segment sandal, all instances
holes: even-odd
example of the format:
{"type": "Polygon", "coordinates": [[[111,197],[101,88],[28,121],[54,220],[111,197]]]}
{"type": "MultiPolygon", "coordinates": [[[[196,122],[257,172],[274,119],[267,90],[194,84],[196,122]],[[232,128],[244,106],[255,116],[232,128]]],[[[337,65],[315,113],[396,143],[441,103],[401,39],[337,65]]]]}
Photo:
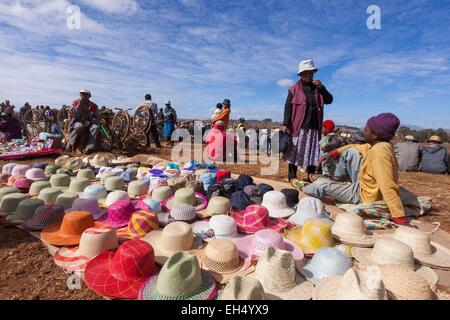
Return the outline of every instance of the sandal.
{"type": "Polygon", "coordinates": [[[292,179],[290,182],[290,183],[292,186],[300,191],[303,191],[303,188],[310,184],[309,182],[303,181],[296,179],[292,179]]]}
{"type": "Polygon", "coordinates": [[[319,179],[321,176],[322,175],[314,174],[309,174],[308,177],[311,182],[312,183],[319,179]]]}

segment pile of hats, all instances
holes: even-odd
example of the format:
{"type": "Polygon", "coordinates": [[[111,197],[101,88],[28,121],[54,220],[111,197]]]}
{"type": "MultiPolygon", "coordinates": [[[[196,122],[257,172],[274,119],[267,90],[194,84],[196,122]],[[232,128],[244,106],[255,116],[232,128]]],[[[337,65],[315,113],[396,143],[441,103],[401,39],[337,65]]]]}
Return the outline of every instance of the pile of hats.
{"type": "Polygon", "coordinates": [[[83,273],[86,285],[101,296],[116,299],[168,300],[246,300],[270,299],[295,300],[324,299],[438,299],[435,290],[438,278],[432,268],[450,269],[450,250],[429,240],[429,234],[411,228],[399,227],[394,235],[379,237],[365,230],[362,218],[350,213],[340,214],[333,223],[319,198],[301,197],[296,189],[277,190],[267,184],[256,184],[252,177],[243,174],[233,180],[230,171],[220,170],[213,165],[191,162],[183,166],[175,163],[139,164],[132,161],[99,154],[91,158],[73,158],[63,156],[55,160],[55,164],[25,165],[10,163],[2,167],[0,195],[0,213],[4,224],[39,233],[43,242],[59,248],[54,255],[55,263],[66,270],[83,273]],[[405,283],[412,284],[406,290],[405,283]]]}

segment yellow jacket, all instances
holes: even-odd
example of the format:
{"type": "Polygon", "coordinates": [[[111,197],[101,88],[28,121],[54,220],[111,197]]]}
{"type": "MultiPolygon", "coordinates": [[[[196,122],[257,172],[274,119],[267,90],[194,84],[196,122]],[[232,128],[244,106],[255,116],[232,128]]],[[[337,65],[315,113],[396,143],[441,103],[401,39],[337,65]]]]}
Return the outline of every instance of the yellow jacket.
{"type": "Polygon", "coordinates": [[[348,149],[353,148],[357,150],[363,157],[359,176],[361,203],[368,203],[376,201],[384,200],[389,208],[392,217],[396,218],[405,216],[405,211],[401,201],[398,180],[398,165],[392,144],[385,142],[380,142],[372,146],[370,144],[358,145],[348,145],[336,150],[341,154],[348,149]]]}
{"type": "Polygon", "coordinates": [[[225,129],[226,128],[228,127],[231,110],[230,108],[224,108],[221,113],[215,116],[212,121],[213,124],[218,121],[223,121],[225,125],[225,129]]]}

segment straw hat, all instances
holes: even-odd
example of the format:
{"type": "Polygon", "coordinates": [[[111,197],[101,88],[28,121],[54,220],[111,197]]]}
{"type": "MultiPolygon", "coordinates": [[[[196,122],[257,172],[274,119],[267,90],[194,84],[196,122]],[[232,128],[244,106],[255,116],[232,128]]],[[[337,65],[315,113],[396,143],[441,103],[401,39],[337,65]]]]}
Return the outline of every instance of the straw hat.
{"type": "Polygon", "coordinates": [[[305,222],[303,228],[295,228],[284,232],[284,236],[291,241],[298,247],[302,249],[305,254],[312,254],[316,253],[320,249],[326,247],[330,247],[334,246],[334,243],[331,231],[330,225],[323,220],[319,219],[311,219],[305,222]]]}
{"type": "Polygon", "coordinates": [[[351,268],[353,264],[351,259],[341,251],[335,248],[322,248],[316,252],[312,259],[306,266],[299,270],[304,277],[315,285],[321,280],[328,277],[335,276],[344,275],[347,270],[351,268]]]}
{"type": "Polygon", "coordinates": [[[124,181],[121,177],[114,175],[116,176],[109,177],[106,179],[104,184],[107,191],[113,191],[120,190],[124,190],[125,186],[124,181]]]}
{"type": "Polygon", "coordinates": [[[176,252],[185,251],[196,249],[201,245],[201,241],[195,241],[190,225],[184,222],[175,222],[168,225],[163,229],[151,231],[144,238],[145,241],[152,245],[155,251],[156,261],[157,264],[162,265],[166,262],[168,258],[176,252]]]}
{"type": "Polygon", "coordinates": [[[178,204],[173,206],[169,213],[162,213],[158,214],[158,218],[162,225],[166,225],[170,223],[178,221],[182,221],[190,224],[196,221],[197,217],[194,210],[194,207],[188,204],[178,204]]]}
{"type": "Polygon", "coordinates": [[[112,250],[104,252],[88,262],[85,269],[84,278],[86,285],[92,290],[98,294],[108,297],[122,299],[136,299],[140,289],[149,278],[156,273],[158,269],[154,262],[154,250],[149,244],[137,239],[126,242],[119,246],[117,250],[112,250]]]}
{"type": "Polygon", "coordinates": [[[123,156],[119,156],[118,158],[111,161],[112,166],[113,165],[118,165],[116,166],[123,165],[127,165],[133,162],[131,158],[123,156]]]}
{"type": "Polygon", "coordinates": [[[431,142],[442,143],[442,139],[438,136],[436,135],[432,136],[428,139],[428,142],[431,142]]]}
{"type": "Polygon", "coordinates": [[[233,218],[225,215],[215,215],[208,221],[200,221],[193,223],[191,227],[195,235],[200,238],[207,242],[212,241],[216,239],[237,239],[243,236],[238,234],[236,222],[233,218]]]}
{"type": "Polygon", "coordinates": [[[33,180],[28,179],[24,178],[19,178],[21,179],[18,179],[14,182],[13,187],[17,188],[23,193],[28,193],[32,183],[33,183],[33,180]]]}
{"type": "Polygon", "coordinates": [[[244,276],[256,271],[253,265],[244,265],[244,260],[239,256],[236,245],[231,241],[227,239],[216,239],[208,243],[205,248],[191,252],[194,255],[198,258],[201,268],[207,271],[209,271],[216,281],[222,284],[226,284],[231,279],[236,276],[244,276]]]}
{"type": "Polygon", "coordinates": [[[64,215],[63,220],[51,224],[44,228],[41,233],[41,239],[50,244],[57,246],[65,246],[78,245],[82,234],[86,229],[94,227],[101,227],[105,225],[95,221],[91,213],[84,211],[73,211],[64,215]]]}
{"type": "Polygon", "coordinates": [[[94,167],[107,167],[111,166],[111,159],[102,155],[97,155],[99,154],[95,155],[93,159],[89,160],[89,164],[94,167]]]}
{"type": "Polygon", "coordinates": [[[166,200],[174,194],[172,188],[169,186],[164,186],[156,188],[152,191],[151,199],[157,201],[162,202],[166,200]]]}
{"type": "Polygon", "coordinates": [[[2,168],[2,173],[5,173],[11,175],[13,168],[18,164],[16,163],[9,163],[5,164],[2,168]]]}
{"type": "Polygon", "coordinates": [[[21,226],[27,230],[34,231],[41,231],[45,227],[55,222],[62,220],[65,214],[64,208],[60,206],[52,205],[45,205],[38,208],[34,213],[32,218],[24,221],[23,225],[21,226]]]}
{"type": "Polygon", "coordinates": [[[44,201],[37,199],[27,199],[19,202],[15,213],[6,217],[6,223],[12,225],[17,225],[21,224],[26,220],[32,218],[36,210],[43,205],[44,205],[44,201]]]}
{"type": "Polygon", "coordinates": [[[139,181],[133,181],[128,184],[128,193],[130,197],[138,197],[146,194],[148,190],[147,184],[141,180],[137,180],[139,181]]]}
{"type": "Polygon", "coordinates": [[[150,198],[145,198],[145,199],[137,201],[135,205],[135,207],[140,209],[149,210],[156,213],[161,213],[162,211],[162,209],[159,201],[153,200],[150,198]]]}
{"type": "Polygon", "coordinates": [[[104,204],[105,204],[106,207],[108,207],[119,201],[124,200],[130,200],[128,193],[122,190],[117,190],[119,191],[115,191],[111,192],[108,194],[104,204]]]}
{"type": "Polygon", "coordinates": [[[15,214],[15,213],[20,202],[29,198],[28,197],[27,195],[22,193],[10,193],[5,195],[4,195],[0,202],[0,214],[3,215],[10,215],[15,214]]]}
{"type": "Polygon", "coordinates": [[[412,249],[407,245],[400,241],[394,239],[392,238],[384,237],[377,239],[373,248],[360,248],[356,247],[352,249],[352,255],[360,264],[368,266],[371,265],[402,265],[406,267],[411,271],[415,271],[422,275],[428,281],[430,285],[434,286],[438,283],[438,278],[436,274],[431,268],[416,266],[414,262],[414,257],[412,249]]]}
{"type": "Polygon", "coordinates": [[[270,191],[265,193],[263,197],[262,206],[267,208],[269,212],[269,216],[275,218],[286,218],[294,214],[295,211],[287,205],[286,196],[282,193],[278,191],[270,191]]]}
{"type": "Polygon", "coordinates": [[[45,175],[44,170],[37,168],[32,168],[28,170],[27,170],[25,174],[25,177],[30,180],[35,181],[49,180],[47,179],[49,178],[45,175]]]}
{"type": "Polygon", "coordinates": [[[57,165],[53,164],[49,164],[45,167],[44,172],[46,176],[50,176],[57,173],[58,170],[62,168],[61,167],[57,165]]]}
{"type": "Polygon", "coordinates": [[[87,263],[100,254],[107,251],[116,249],[118,246],[118,242],[115,230],[114,229],[105,227],[99,228],[93,227],[95,228],[88,228],[82,233],[79,246],[75,247],[64,247],[55,252],[54,259],[55,264],[69,271],[84,271],[87,263]]]}
{"type": "Polygon", "coordinates": [[[346,244],[354,246],[363,247],[373,247],[375,240],[374,233],[370,231],[364,230],[364,220],[359,216],[355,214],[346,212],[338,215],[332,228],[332,233],[334,238],[340,242],[346,244]]]}
{"type": "Polygon", "coordinates": [[[172,255],[164,265],[158,275],[151,278],[146,282],[140,291],[138,297],[139,300],[214,300],[217,296],[217,286],[212,276],[206,271],[200,268],[197,258],[191,255],[179,252],[172,255]]]}
{"type": "Polygon", "coordinates": [[[450,250],[444,246],[430,240],[430,234],[415,228],[401,226],[395,230],[394,235],[384,235],[389,236],[408,245],[412,250],[416,261],[423,265],[441,269],[450,269],[450,250]]]}
{"type": "Polygon", "coordinates": [[[323,279],[316,285],[313,300],[387,300],[387,294],[382,279],[380,267],[372,266],[365,270],[359,270],[352,268],[348,269],[346,273],[342,276],[332,276],[323,279]]]}
{"type": "Polygon", "coordinates": [[[239,232],[246,234],[252,234],[260,230],[265,229],[270,229],[279,232],[283,229],[289,225],[288,221],[281,219],[270,218],[268,210],[264,207],[257,205],[249,205],[245,210],[241,211],[232,211],[231,216],[236,222],[239,232]]]}
{"type": "Polygon", "coordinates": [[[103,185],[99,184],[88,185],[84,190],[84,191],[80,196],[81,198],[94,199],[99,200],[103,199],[104,200],[108,197],[108,193],[106,189],[103,185]]]}
{"type": "Polygon", "coordinates": [[[231,279],[225,287],[220,297],[220,300],[249,300],[253,301],[264,300],[266,299],[264,290],[260,282],[256,278],[250,277],[246,277],[236,276],[231,279]]]}
{"type": "Polygon", "coordinates": [[[103,167],[101,168],[100,168],[97,175],[96,174],[96,179],[100,178],[100,183],[103,184],[104,184],[107,178],[111,177],[118,176],[118,174],[113,172],[111,167],[103,167]]]}
{"type": "Polygon", "coordinates": [[[293,257],[291,253],[271,247],[264,250],[256,266],[256,270],[253,276],[261,282],[267,299],[272,300],[310,300],[312,297],[314,287],[310,282],[306,281],[297,273],[293,257]]]}
{"type": "Polygon", "coordinates": [[[38,198],[44,201],[46,205],[47,204],[55,204],[58,196],[64,192],[60,189],[62,188],[55,188],[51,187],[53,188],[48,188],[42,189],[39,193],[38,198]]]}
{"type": "Polygon", "coordinates": [[[127,225],[132,215],[136,210],[134,206],[130,200],[122,200],[116,202],[108,207],[108,214],[103,216],[99,221],[100,221],[112,227],[117,228],[121,228],[127,225]]]}
{"type": "Polygon", "coordinates": [[[72,208],[72,206],[74,202],[79,196],[78,194],[74,193],[62,193],[57,196],[55,204],[59,206],[65,207],[63,208],[66,209],[66,210],[72,208]]]}
{"type": "Polygon", "coordinates": [[[77,174],[77,178],[83,178],[91,180],[93,180],[97,177],[95,177],[95,172],[93,170],[89,169],[80,169],[77,174]]]}
{"type": "Polygon", "coordinates": [[[25,179],[25,176],[10,176],[7,181],[6,186],[11,187],[15,187],[14,185],[16,181],[21,179],[25,179]]]}
{"type": "Polygon", "coordinates": [[[54,160],[55,165],[61,168],[65,167],[66,163],[69,161],[70,157],[71,156],[65,155],[63,155],[54,160]]]}
{"type": "Polygon", "coordinates": [[[90,185],[91,183],[89,179],[83,178],[75,178],[71,180],[68,192],[72,193],[76,193],[80,194],[84,192],[84,189],[90,185]]]}
{"type": "Polygon", "coordinates": [[[76,158],[71,158],[71,159],[67,161],[65,165],[66,169],[73,170],[71,171],[75,172],[87,166],[87,161],[79,157],[74,157],[76,158]]]}
{"type": "Polygon", "coordinates": [[[13,177],[20,176],[25,176],[26,172],[30,169],[31,169],[31,166],[28,165],[18,164],[14,166],[11,172],[11,176],[15,176],[13,177]]]}
{"type": "Polygon", "coordinates": [[[198,192],[194,192],[191,188],[183,188],[178,190],[177,190],[173,196],[171,196],[162,202],[161,205],[166,211],[169,211],[174,205],[179,204],[188,204],[194,206],[196,212],[204,210],[207,207],[208,201],[205,196],[198,192]]]}
{"type": "Polygon", "coordinates": [[[51,186],[51,183],[47,181],[37,181],[33,183],[32,184],[30,187],[29,194],[32,196],[38,196],[41,190],[52,187],[51,186]]]}
{"type": "Polygon", "coordinates": [[[70,184],[71,180],[69,175],[65,174],[55,174],[50,177],[50,182],[52,187],[57,188],[66,188],[70,186],[70,184]]]}
{"type": "Polygon", "coordinates": [[[231,204],[229,199],[225,197],[217,196],[212,198],[211,198],[206,209],[197,212],[197,216],[202,219],[210,217],[214,215],[224,215],[228,214],[228,213],[231,208],[231,204]]]}
{"type": "Polygon", "coordinates": [[[18,188],[12,187],[2,187],[4,188],[0,188],[0,203],[1,201],[5,195],[13,193],[20,193],[20,190],[18,188]]]}
{"type": "Polygon", "coordinates": [[[73,202],[71,209],[67,210],[67,212],[79,211],[83,211],[91,213],[94,219],[97,220],[101,218],[106,212],[106,210],[100,208],[99,204],[97,199],[76,198],[73,202]]]}
{"type": "Polygon", "coordinates": [[[288,222],[289,221],[299,226],[304,226],[305,222],[311,219],[319,219],[327,223],[330,227],[333,223],[333,222],[325,213],[316,211],[316,210],[310,207],[306,207],[302,208],[301,206],[298,206],[295,214],[288,218],[288,222]]]}
{"type": "Polygon", "coordinates": [[[148,191],[148,196],[151,196],[153,190],[159,187],[166,186],[168,186],[168,182],[166,178],[156,177],[150,179],[150,183],[148,191]]]}
{"type": "Polygon", "coordinates": [[[157,214],[148,210],[138,210],[132,214],[131,218],[127,226],[116,230],[119,240],[140,239],[142,238],[150,232],[159,229],[160,225],[159,223],[157,214]]]}
{"type": "Polygon", "coordinates": [[[10,176],[9,174],[5,173],[0,173],[0,184],[4,185],[5,184],[6,184],[10,176]]]}

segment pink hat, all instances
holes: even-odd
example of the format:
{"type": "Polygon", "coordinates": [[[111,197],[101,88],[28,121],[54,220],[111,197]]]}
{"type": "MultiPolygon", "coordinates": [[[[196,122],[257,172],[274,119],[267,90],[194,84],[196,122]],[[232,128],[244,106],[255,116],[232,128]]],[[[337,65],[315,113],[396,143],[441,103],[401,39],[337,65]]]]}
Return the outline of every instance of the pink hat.
{"type": "Polygon", "coordinates": [[[11,175],[14,176],[25,176],[26,173],[31,167],[28,165],[17,164],[12,170],[11,175]]]}
{"type": "Polygon", "coordinates": [[[73,203],[71,209],[67,210],[67,212],[78,211],[85,211],[90,212],[95,220],[99,220],[101,218],[106,215],[106,210],[101,209],[100,207],[97,199],[77,198],[76,198],[73,203]]]}
{"type": "Polygon", "coordinates": [[[266,229],[270,229],[279,232],[290,225],[289,221],[282,219],[270,218],[268,210],[266,208],[259,205],[249,205],[245,210],[241,211],[235,211],[231,213],[231,217],[235,219],[238,229],[241,233],[252,234],[260,230],[266,229]]]}
{"type": "Polygon", "coordinates": [[[7,183],[10,176],[9,174],[5,173],[0,173],[0,183],[6,184],[7,183]]]}
{"type": "Polygon", "coordinates": [[[168,180],[165,178],[155,177],[150,179],[150,184],[147,195],[150,196],[151,196],[153,190],[159,187],[166,186],[168,186],[168,180]]]}
{"type": "Polygon", "coordinates": [[[128,225],[132,215],[136,210],[134,206],[130,200],[122,200],[116,202],[110,206],[109,206],[108,210],[108,214],[101,218],[99,221],[104,223],[112,227],[117,228],[121,228],[128,225]]]}
{"type": "Polygon", "coordinates": [[[32,168],[28,170],[27,170],[25,174],[25,177],[33,181],[39,181],[46,180],[49,178],[45,175],[44,170],[37,168],[32,168]]]}
{"type": "Polygon", "coordinates": [[[27,194],[29,190],[31,186],[31,185],[34,181],[33,180],[21,178],[14,181],[14,187],[19,189],[22,192],[26,192],[27,194]]]}

